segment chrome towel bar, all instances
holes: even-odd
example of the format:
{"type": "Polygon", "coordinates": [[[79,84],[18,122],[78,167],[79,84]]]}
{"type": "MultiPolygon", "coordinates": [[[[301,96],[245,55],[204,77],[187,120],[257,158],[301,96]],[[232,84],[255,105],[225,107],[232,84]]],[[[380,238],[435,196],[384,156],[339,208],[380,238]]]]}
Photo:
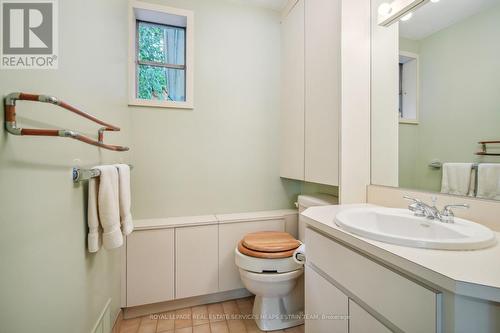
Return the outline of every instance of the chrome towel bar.
{"type": "MultiPolygon", "coordinates": [[[[91,179],[91,178],[95,178],[100,176],[100,171],[97,169],[88,169],[76,167],[73,167],[72,172],[72,176],[73,182],[79,182],[91,179]]],[[[133,167],[134,166],[130,165],[129,166],[132,171],[133,167]]]]}

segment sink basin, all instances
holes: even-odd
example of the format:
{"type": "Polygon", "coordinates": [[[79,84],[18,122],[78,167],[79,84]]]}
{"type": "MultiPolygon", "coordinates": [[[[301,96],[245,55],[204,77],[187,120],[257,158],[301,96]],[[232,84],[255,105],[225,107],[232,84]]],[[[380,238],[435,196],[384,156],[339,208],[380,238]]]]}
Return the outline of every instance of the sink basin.
{"type": "Polygon", "coordinates": [[[429,220],[423,217],[416,217],[408,209],[397,209],[378,207],[367,207],[365,208],[356,208],[343,211],[336,215],[336,224],[344,230],[363,237],[379,241],[405,246],[431,249],[452,250],[472,250],[486,248],[496,244],[495,234],[487,227],[467,220],[455,217],[455,223],[445,223],[435,220],[429,220]]]}

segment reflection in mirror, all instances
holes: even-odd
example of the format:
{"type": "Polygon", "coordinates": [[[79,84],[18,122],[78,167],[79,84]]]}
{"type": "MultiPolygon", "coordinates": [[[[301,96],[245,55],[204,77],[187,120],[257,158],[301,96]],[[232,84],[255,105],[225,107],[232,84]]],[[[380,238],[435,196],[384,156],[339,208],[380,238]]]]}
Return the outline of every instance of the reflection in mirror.
{"type": "Polygon", "coordinates": [[[399,51],[399,115],[400,123],[411,123],[415,124],[418,123],[418,98],[419,76],[419,58],[418,54],[403,51],[399,51]]]}
{"type": "Polygon", "coordinates": [[[414,12],[410,19],[399,22],[399,119],[399,187],[458,195],[500,200],[500,141],[500,107],[500,0],[440,0],[427,3],[414,12]]]}

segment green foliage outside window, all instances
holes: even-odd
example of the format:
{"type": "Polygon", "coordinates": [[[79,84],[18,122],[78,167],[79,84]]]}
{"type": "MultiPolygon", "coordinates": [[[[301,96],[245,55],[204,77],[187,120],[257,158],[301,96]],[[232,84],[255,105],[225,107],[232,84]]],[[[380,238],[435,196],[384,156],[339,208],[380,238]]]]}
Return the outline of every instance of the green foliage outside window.
{"type": "MultiPolygon", "coordinates": [[[[138,58],[142,61],[148,61],[164,63],[166,58],[166,46],[164,40],[164,29],[161,27],[149,24],[140,23],[138,27],[139,51],[138,58]]],[[[138,70],[138,98],[143,99],[157,99],[167,91],[167,76],[164,68],[144,65],[139,65],[138,70]]]]}

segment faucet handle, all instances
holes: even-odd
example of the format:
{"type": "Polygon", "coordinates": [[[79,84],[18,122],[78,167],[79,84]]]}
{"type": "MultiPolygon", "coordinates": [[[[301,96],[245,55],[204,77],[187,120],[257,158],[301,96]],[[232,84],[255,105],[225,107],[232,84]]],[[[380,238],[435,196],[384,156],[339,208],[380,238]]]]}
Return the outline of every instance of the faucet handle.
{"type": "Polygon", "coordinates": [[[416,198],[411,197],[407,195],[404,195],[403,198],[407,200],[412,201],[414,203],[422,203],[422,201],[416,198]]]}
{"type": "Polygon", "coordinates": [[[408,206],[408,208],[409,210],[414,213],[415,216],[421,217],[425,216],[425,210],[423,206],[423,202],[420,200],[416,198],[410,197],[406,195],[402,198],[413,202],[408,206]]]}
{"type": "Polygon", "coordinates": [[[442,222],[451,223],[455,222],[454,221],[454,214],[451,208],[465,208],[467,209],[471,207],[467,204],[451,204],[449,205],[444,206],[443,210],[441,214],[441,218],[442,222]]]}

